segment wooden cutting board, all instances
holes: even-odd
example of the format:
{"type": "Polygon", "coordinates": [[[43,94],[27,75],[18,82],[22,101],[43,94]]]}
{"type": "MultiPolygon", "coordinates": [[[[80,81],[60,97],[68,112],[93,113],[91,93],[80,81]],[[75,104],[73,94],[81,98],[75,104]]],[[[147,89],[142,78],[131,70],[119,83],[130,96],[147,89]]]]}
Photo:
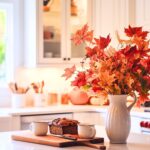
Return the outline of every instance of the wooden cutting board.
{"type": "Polygon", "coordinates": [[[40,144],[53,146],[58,147],[65,147],[79,145],[83,145],[95,148],[101,149],[102,147],[102,150],[105,146],[102,144],[100,143],[104,143],[104,138],[100,137],[97,137],[93,139],[80,139],[74,140],[66,139],[64,138],[51,135],[41,136],[35,136],[31,131],[27,131],[27,130],[25,131],[20,131],[14,132],[11,136],[12,139],[14,140],[26,142],[35,143],[40,144]]]}

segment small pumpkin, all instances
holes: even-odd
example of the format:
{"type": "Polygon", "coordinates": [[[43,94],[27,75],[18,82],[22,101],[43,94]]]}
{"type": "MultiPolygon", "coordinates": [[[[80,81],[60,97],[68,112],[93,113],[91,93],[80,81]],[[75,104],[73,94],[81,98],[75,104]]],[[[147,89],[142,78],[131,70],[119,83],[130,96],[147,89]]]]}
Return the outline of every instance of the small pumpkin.
{"type": "Polygon", "coordinates": [[[84,105],[89,103],[89,97],[87,93],[78,88],[74,88],[69,94],[70,100],[72,104],[77,105],[84,105]]]}

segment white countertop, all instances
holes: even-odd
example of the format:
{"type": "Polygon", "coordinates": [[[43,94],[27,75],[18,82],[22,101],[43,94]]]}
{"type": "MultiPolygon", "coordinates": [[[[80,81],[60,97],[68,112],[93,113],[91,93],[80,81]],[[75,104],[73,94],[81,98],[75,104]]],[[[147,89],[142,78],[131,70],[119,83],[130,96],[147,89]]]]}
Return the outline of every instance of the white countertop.
{"type": "MultiPolygon", "coordinates": [[[[30,143],[25,142],[15,141],[11,140],[11,136],[12,132],[5,132],[0,134],[0,150],[60,150],[64,149],[69,150],[93,150],[95,149],[84,146],[78,146],[62,148],[55,147],[43,145],[30,143]]],[[[106,135],[104,127],[100,126],[96,126],[97,136],[99,136],[104,137],[105,141],[105,144],[107,148],[107,150],[149,150],[150,148],[150,136],[148,135],[139,134],[135,134],[131,133],[128,138],[127,143],[128,144],[109,144],[109,141],[106,135]]]]}
{"type": "MultiPolygon", "coordinates": [[[[101,112],[105,113],[107,111],[108,107],[109,106],[102,106],[84,105],[59,105],[55,106],[43,107],[38,107],[20,108],[15,108],[17,109],[11,108],[1,108],[0,111],[0,117],[4,116],[8,117],[9,116],[27,115],[48,114],[60,113],[77,112],[101,112]]],[[[131,111],[131,115],[134,116],[146,118],[150,118],[150,112],[144,112],[145,107],[144,109],[143,107],[139,108],[134,107],[131,111]]]]}
{"type": "Polygon", "coordinates": [[[24,115],[41,114],[58,113],[75,112],[93,112],[91,111],[98,112],[106,112],[108,107],[106,106],[100,106],[84,105],[55,105],[57,106],[41,107],[36,107],[20,108],[1,108],[0,111],[0,115],[6,115],[4,114],[15,115],[24,115]]]}

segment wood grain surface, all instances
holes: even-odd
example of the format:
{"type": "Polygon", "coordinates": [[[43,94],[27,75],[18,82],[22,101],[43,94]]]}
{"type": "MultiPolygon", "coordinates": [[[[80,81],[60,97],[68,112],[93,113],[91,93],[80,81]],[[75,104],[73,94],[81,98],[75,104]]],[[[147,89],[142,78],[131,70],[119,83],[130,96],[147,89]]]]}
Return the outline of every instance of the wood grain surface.
{"type": "Polygon", "coordinates": [[[78,145],[82,145],[104,150],[106,148],[104,144],[103,145],[104,141],[104,138],[102,137],[97,137],[93,139],[82,139],[78,138],[77,140],[66,139],[66,138],[54,136],[50,134],[49,134],[45,136],[36,136],[30,131],[16,131],[18,132],[14,132],[11,136],[12,140],[15,140],[20,141],[33,143],[46,145],[58,147],[65,147],[78,145]]]}

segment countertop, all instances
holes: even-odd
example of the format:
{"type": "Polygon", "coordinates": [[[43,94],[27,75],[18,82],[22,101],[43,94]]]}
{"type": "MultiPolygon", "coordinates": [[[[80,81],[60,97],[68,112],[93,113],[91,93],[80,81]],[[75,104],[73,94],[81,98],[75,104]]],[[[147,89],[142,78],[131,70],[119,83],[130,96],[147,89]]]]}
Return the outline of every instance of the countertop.
{"type": "Polygon", "coordinates": [[[20,108],[1,108],[0,111],[0,115],[29,115],[40,114],[57,113],[75,112],[106,112],[108,107],[109,106],[100,106],[84,105],[55,105],[57,106],[41,107],[36,107],[20,108]]]}
{"type": "MultiPolygon", "coordinates": [[[[11,108],[1,108],[0,111],[0,117],[2,117],[7,116],[5,117],[11,116],[15,116],[30,115],[47,114],[61,113],[76,112],[100,112],[104,113],[107,112],[108,106],[102,106],[84,105],[58,105],[56,106],[42,107],[38,107],[20,108],[15,108],[17,109],[11,108]]],[[[142,107],[140,108],[135,107],[131,109],[131,115],[134,116],[146,118],[150,118],[150,112],[144,112],[144,109],[146,109],[142,107]]],[[[150,108],[145,108],[148,109],[150,108]]]]}
{"type": "MultiPolygon", "coordinates": [[[[0,134],[0,150],[64,150],[62,149],[71,150],[93,150],[95,149],[84,146],[78,146],[62,148],[55,147],[43,145],[30,143],[25,142],[15,141],[11,140],[11,136],[12,132],[4,132],[0,134]]],[[[150,136],[141,134],[130,133],[129,138],[128,136],[127,144],[110,144],[105,132],[105,130],[103,126],[96,126],[97,135],[95,136],[99,136],[104,137],[105,141],[105,144],[107,148],[107,150],[149,150],[150,148],[150,136]]]]}

